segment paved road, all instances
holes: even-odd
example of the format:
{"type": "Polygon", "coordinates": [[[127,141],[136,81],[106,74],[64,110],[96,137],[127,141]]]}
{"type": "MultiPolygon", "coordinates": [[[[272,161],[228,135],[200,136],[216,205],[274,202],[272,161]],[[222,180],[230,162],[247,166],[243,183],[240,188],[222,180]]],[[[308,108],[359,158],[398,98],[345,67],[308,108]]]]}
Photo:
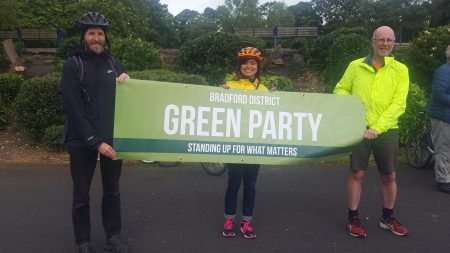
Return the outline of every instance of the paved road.
{"type": "MultiPolygon", "coordinates": [[[[263,166],[258,179],[255,212],[255,227],[258,238],[252,241],[246,240],[240,236],[230,239],[221,236],[224,191],[226,183],[226,175],[219,177],[209,176],[196,164],[185,164],[181,167],[167,168],[132,163],[125,166],[122,179],[123,237],[128,240],[134,252],[176,253],[231,252],[368,252],[409,252],[433,252],[438,253],[450,252],[450,196],[433,190],[433,171],[404,168],[399,169],[399,196],[396,207],[396,213],[400,221],[408,225],[411,233],[408,237],[398,237],[378,227],[378,221],[381,211],[378,178],[374,168],[370,168],[365,182],[360,211],[365,220],[368,237],[364,239],[350,238],[345,229],[346,212],[345,195],[346,166],[327,164],[304,164],[289,167],[263,166]]],[[[70,216],[71,194],[71,183],[68,169],[64,166],[12,166],[0,165],[0,252],[28,253],[33,252],[45,253],[75,252],[70,216]]],[[[91,195],[92,202],[93,244],[99,253],[104,240],[99,211],[101,186],[96,172],[91,195]]]]}

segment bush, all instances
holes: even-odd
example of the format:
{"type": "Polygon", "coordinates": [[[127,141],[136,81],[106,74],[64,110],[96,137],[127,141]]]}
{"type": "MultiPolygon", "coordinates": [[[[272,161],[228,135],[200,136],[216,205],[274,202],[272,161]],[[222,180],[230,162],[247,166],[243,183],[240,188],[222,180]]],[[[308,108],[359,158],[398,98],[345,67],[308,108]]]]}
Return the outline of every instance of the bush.
{"type": "Polygon", "coordinates": [[[409,72],[412,81],[416,83],[426,91],[429,93],[431,89],[432,80],[434,72],[438,67],[446,62],[445,54],[445,50],[450,40],[450,26],[443,26],[441,27],[433,28],[423,32],[420,36],[413,40],[407,52],[406,58],[405,60],[410,70],[409,72]]]}
{"type": "Polygon", "coordinates": [[[66,38],[59,49],[58,48],[57,56],[61,59],[67,59],[69,56],[71,51],[80,45],[80,36],[74,36],[72,37],[66,38]]]}
{"type": "Polygon", "coordinates": [[[25,82],[19,92],[13,105],[14,121],[33,141],[40,141],[44,134],[44,130],[48,127],[54,125],[60,125],[64,123],[64,115],[62,105],[60,87],[60,77],[58,73],[53,73],[46,76],[30,79],[25,82]]]}
{"type": "Polygon", "coordinates": [[[127,38],[121,38],[115,37],[111,38],[112,55],[118,59],[123,63],[125,67],[128,71],[137,70],[160,69],[164,67],[165,65],[162,59],[159,54],[158,50],[153,44],[135,36],[131,36],[127,38]]]}
{"type": "Polygon", "coordinates": [[[0,73],[0,104],[5,105],[9,105],[13,102],[19,91],[24,81],[23,77],[20,75],[8,73],[0,73]]]}
{"type": "Polygon", "coordinates": [[[428,98],[427,94],[421,87],[414,83],[410,83],[409,91],[407,99],[407,105],[405,113],[401,116],[399,120],[400,134],[400,143],[404,144],[407,136],[412,132],[425,129],[428,125],[427,117],[423,117],[420,112],[425,110],[427,105],[428,98]]]}
{"type": "Polygon", "coordinates": [[[371,47],[369,43],[367,38],[359,34],[354,33],[350,33],[335,38],[332,43],[328,50],[328,54],[327,58],[325,62],[326,68],[325,75],[325,89],[330,92],[331,92],[337,83],[341,78],[350,62],[356,59],[367,56],[370,52],[371,47]]]}
{"type": "Polygon", "coordinates": [[[62,143],[61,139],[64,131],[64,125],[53,125],[48,127],[44,130],[44,134],[42,139],[42,143],[48,147],[52,149],[56,149],[61,148],[62,144],[62,143]]]}
{"type": "MultiPolygon", "coordinates": [[[[127,38],[122,38],[107,34],[111,43],[112,55],[123,63],[125,67],[128,71],[136,70],[157,69],[164,67],[164,63],[160,56],[157,48],[153,44],[135,36],[131,36],[127,38]]],[[[75,36],[65,40],[58,52],[58,58],[67,59],[71,51],[80,45],[80,36],[75,36]]]]}
{"type": "Polygon", "coordinates": [[[0,76],[0,128],[2,128],[6,125],[11,122],[11,105],[18,93],[21,86],[24,81],[23,77],[21,75],[6,73],[1,73],[0,76]]]}
{"type": "MultiPolygon", "coordinates": [[[[261,77],[261,83],[263,84],[269,89],[275,86],[275,88],[276,86],[278,91],[296,91],[295,86],[292,80],[286,77],[275,75],[266,75],[261,77]]],[[[222,83],[226,83],[230,81],[235,80],[235,73],[231,73],[226,75],[222,83]]]]}
{"type": "MultiPolygon", "coordinates": [[[[325,64],[330,56],[329,57],[330,50],[335,40],[339,37],[348,35],[353,34],[359,35],[363,38],[367,38],[366,43],[369,47],[369,40],[370,36],[366,30],[362,28],[347,28],[343,27],[325,35],[322,35],[319,39],[315,40],[313,44],[308,48],[307,56],[309,57],[309,62],[311,66],[319,70],[324,70],[328,66],[325,64]]],[[[356,57],[356,58],[360,58],[364,56],[364,54],[356,57]]],[[[369,54],[366,51],[365,54],[369,54]]],[[[351,49],[351,47],[348,48],[351,49]]]]}
{"type": "Polygon", "coordinates": [[[6,54],[4,50],[3,43],[0,43],[0,70],[1,72],[6,71],[9,67],[9,63],[6,54]]]}
{"type": "Polygon", "coordinates": [[[276,87],[278,91],[294,91],[296,90],[294,84],[291,79],[290,79],[286,77],[274,75],[269,75],[267,76],[263,76],[261,81],[267,88],[276,87]]]}
{"type": "Polygon", "coordinates": [[[263,52],[264,41],[260,39],[251,36],[223,33],[212,33],[186,42],[180,49],[179,61],[178,64],[179,68],[190,73],[198,74],[206,77],[207,80],[210,85],[214,85],[221,84],[224,76],[228,73],[233,72],[236,68],[236,54],[242,47],[249,46],[257,47],[263,52]]]}
{"type": "Polygon", "coordinates": [[[169,82],[183,83],[203,85],[208,85],[205,78],[201,76],[192,74],[179,73],[168,70],[145,70],[143,71],[133,71],[129,73],[132,78],[135,79],[149,80],[169,82]]]}

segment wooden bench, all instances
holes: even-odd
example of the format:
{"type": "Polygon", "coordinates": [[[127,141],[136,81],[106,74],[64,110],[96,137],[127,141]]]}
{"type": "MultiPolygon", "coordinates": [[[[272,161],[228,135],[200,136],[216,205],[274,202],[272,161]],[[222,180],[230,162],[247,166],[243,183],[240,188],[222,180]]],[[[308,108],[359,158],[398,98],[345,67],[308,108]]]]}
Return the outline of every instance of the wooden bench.
{"type": "Polygon", "coordinates": [[[57,30],[41,29],[18,29],[15,31],[0,31],[0,39],[7,39],[20,40],[18,41],[25,40],[55,40],[59,37],[58,36],[57,30]]]}
{"type": "Polygon", "coordinates": [[[245,34],[263,38],[266,37],[275,37],[279,38],[296,37],[319,37],[319,32],[318,27],[276,27],[274,28],[233,28],[233,33],[240,34],[245,34]]]}

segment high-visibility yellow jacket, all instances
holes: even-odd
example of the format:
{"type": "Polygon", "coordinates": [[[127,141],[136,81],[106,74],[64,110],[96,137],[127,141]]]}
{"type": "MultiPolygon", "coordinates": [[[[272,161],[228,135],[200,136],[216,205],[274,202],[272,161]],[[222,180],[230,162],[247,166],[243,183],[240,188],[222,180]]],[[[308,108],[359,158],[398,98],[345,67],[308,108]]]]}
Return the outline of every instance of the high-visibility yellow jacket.
{"type": "Polygon", "coordinates": [[[335,94],[353,95],[359,97],[363,102],[366,109],[366,123],[368,128],[374,129],[379,133],[383,133],[391,129],[398,128],[398,119],[404,112],[406,108],[406,102],[409,86],[408,68],[403,64],[397,61],[392,57],[385,57],[384,62],[386,63],[377,71],[372,65],[372,56],[355,60],[350,63],[343,76],[334,89],[335,94]]]}
{"type": "Polygon", "coordinates": [[[252,83],[249,79],[242,79],[235,81],[231,81],[227,82],[227,84],[230,88],[235,89],[242,89],[253,90],[257,89],[260,90],[267,91],[268,89],[265,85],[261,84],[258,79],[254,79],[256,80],[252,83]]]}

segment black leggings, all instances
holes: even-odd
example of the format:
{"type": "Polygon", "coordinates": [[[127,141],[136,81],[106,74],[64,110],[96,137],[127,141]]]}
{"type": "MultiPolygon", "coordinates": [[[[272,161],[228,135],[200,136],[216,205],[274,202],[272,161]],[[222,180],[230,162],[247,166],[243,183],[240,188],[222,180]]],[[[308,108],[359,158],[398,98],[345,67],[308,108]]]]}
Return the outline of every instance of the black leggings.
{"type": "MultiPolygon", "coordinates": [[[[91,228],[90,217],[90,207],[89,203],[90,199],[89,194],[92,180],[96,166],[98,153],[97,150],[92,150],[84,148],[68,147],[68,152],[70,156],[70,163],[71,175],[73,183],[73,196],[72,213],[73,227],[75,235],[75,239],[77,244],[90,241],[90,232],[91,228]]],[[[100,154],[100,165],[103,189],[102,208],[102,219],[105,232],[108,238],[112,236],[120,234],[121,226],[119,179],[121,174],[122,160],[113,160],[100,154]]]]}

